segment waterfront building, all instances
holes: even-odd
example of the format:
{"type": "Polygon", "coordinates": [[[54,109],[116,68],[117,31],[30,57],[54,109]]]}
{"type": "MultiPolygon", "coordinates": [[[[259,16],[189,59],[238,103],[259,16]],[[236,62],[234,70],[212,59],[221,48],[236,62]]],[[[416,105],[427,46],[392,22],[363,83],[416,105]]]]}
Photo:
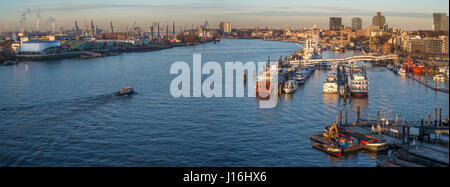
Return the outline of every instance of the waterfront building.
{"type": "Polygon", "coordinates": [[[372,18],[372,26],[378,26],[379,28],[383,28],[382,27],[386,22],[386,21],[385,17],[381,15],[381,12],[377,12],[377,15],[372,18]]]}
{"type": "Polygon", "coordinates": [[[409,40],[408,48],[408,52],[414,53],[418,53],[437,54],[446,54],[445,47],[442,46],[445,45],[445,41],[441,38],[423,38],[417,37],[409,40]]]}
{"type": "Polygon", "coordinates": [[[220,22],[220,30],[224,33],[231,33],[231,22],[220,22]]]}
{"type": "Polygon", "coordinates": [[[354,17],[353,19],[352,17],[352,30],[354,31],[361,30],[362,28],[362,18],[358,17],[354,17]]]}
{"type": "Polygon", "coordinates": [[[41,55],[51,53],[58,49],[61,45],[59,41],[46,41],[41,40],[37,41],[31,41],[21,42],[21,44],[17,51],[18,55],[41,55]]]}
{"type": "Polygon", "coordinates": [[[329,26],[329,30],[337,31],[341,29],[342,27],[342,18],[340,17],[330,17],[329,26]]]}
{"type": "Polygon", "coordinates": [[[447,36],[443,36],[439,37],[442,39],[442,53],[447,54],[448,56],[449,52],[449,37],[447,36]]]}
{"type": "Polygon", "coordinates": [[[434,20],[433,29],[435,31],[449,31],[449,16],[446,15],[446,13],[433,13],[433,22],[434,20]]]}

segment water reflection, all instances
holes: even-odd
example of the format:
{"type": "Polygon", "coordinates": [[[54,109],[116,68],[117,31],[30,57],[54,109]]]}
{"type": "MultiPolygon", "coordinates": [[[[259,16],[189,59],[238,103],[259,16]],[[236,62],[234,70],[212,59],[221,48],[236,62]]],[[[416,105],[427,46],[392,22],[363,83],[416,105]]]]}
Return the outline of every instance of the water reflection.
{"type": "Polygon", "coordinates": [[[323,102],[328,105],[337,105],[338,103],[339,97],[338,99],[338,94],[328,93],[324,93],[322,94],[323,96],[323,102]]]}
{"type": "Polygon", "coordinates": [[[296,94],[284,94],[284,102],[285,100],[288,104],[289,102],[289,101],[294,99],[294,95],[296,94]]]}
{"type": "Polygon", "coordinates": [[[369,97],[364,97],[366,98],[350,98],[350,101],[351,109],[356,112],[357,110],[358,105],[360,108],[361,113],[365,112],[368,109],[369,97]]]}

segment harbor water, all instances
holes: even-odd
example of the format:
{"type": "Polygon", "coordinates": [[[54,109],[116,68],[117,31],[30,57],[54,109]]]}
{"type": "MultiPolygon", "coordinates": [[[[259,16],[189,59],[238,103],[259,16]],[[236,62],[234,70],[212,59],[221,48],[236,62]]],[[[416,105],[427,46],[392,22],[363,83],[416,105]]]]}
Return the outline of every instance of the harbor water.
{"type": "MultiPolygon", "coordinates": [[[[357,104],[361,106],[361,118],[376,118],[376,111],[380,109],[382,117],[393,119],[398,116],[399,120],[418,120],[429,113],[433,114],[435,106],[442,106],[444,117],[449,113],[449,94],[434,91],[409,78],[402,78],[385,68],[366,66],[370,81],[369,98],[340,100],[336,94],[322,94],[322,83],[328,71],[317,69],[304,84],[293,95],[282,95],[276,108],[268,109],[259,109],[256,98],[247,97],[195,98],[174,98],[170,93],[170,82],[177,76],[169,73],[171,65],[180,60],[192,65],[193,53],[202,53],[202,63],[213,61],[223,64],[230,61],[246,61],[265,62],[270,55],[273,60],[302,48],[302,44],[272,41],[224,39],[220,42],[187,47],[178,47],[159,51],[128,53],[116,56],[83,60],[76,59],[24,62],[16,66],[0,66],[0,166],[355,166],[372,167],[376,165],[376,158],[384,154],[360,152],[341,158],[334,158],[311,147],[310,134],[321,133],[325,126],[332,124],[339,109],[348,109],[350,122],[355,120],[357,104]],[[114,92],[125,86],[132,86],[138,94],[129,97],[115,97],[114,92]]],[[[350,51],[344,53],[325,51],[322,58],[357,55],[350,51]]]]}

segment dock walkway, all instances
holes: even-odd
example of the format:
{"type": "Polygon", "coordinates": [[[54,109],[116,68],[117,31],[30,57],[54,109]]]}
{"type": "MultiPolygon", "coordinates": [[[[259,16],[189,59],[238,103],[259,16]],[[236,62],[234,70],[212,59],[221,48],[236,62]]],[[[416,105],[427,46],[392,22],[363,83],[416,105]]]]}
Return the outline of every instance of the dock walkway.
{"type": "Polygon", "coordinates": [[[407,74],[408,77],[427,87],[432,89],[438,91],[446,93],[449,93],[449,89],[441,88],[436,85],[434,85],[434,86],[430,84],[426,81],[419,79],[409,74],[407,74]]]}

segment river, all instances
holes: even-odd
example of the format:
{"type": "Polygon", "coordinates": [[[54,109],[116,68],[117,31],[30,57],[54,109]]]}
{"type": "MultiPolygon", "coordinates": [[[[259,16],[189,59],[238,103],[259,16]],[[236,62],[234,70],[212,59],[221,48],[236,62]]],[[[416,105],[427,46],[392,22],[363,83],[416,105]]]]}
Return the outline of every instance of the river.
{"type": "MultiPolygon", "coordinates": [[[[202,54],[202,62],[214,61],[222,64],[229,61],[266,61],[268,55],[273,59],[286,56],[301,48],[302,44],[272,41],[225,39],[216,44],[210,43],[187,47],[178,47],[159,51],[128,53],[116,56],[83,60],[71,59],[25,62],[15,66],[0,67],[0,166],[355,166],[370,167],[376,165],[377,154],[361,152],[338,159],[312,148],[309,135],[322,132],[323,128],[333,122],[339,109],[349,109],[349,120],[355,120],[356,105],[360,104],[362,118],[375,118],[378,109],[384,118],[393,118],[419,120],[421,116],[434,111],[434,106],[443,106],[443,114],[449,114],[449,97],[447,93],[436,92],[408,78],[402,79],[385,68],[368,66],[367,70],[370,81],[369,97],[364,99],[354,99],[350,102],[344,102],[335,95],[322,95],[322,82],[328,71],[318,69],[292,96],[282,96],[277,107],[270,109],[260,109],[255,98],[248,97],[192,98],[174,98],[170,93],[170,83],[177,76],[169,73],[171,65],[177,61],[184,61],[191,65],[194,52],[202,54]],[[130,97],[116,97],[112,94],[122,87],[131,85],[138,94],[130,97]]],[[[324,58],[343,55],[350,56],[352,52],[345,53],[325,52],[324,58]]]]}

